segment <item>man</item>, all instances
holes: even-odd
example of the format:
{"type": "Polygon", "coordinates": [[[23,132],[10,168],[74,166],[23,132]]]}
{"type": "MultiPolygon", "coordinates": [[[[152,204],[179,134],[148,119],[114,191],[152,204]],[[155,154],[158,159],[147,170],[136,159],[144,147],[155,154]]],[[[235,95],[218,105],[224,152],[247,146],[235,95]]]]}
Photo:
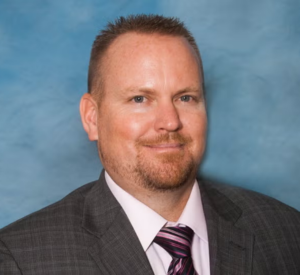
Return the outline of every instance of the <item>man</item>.
{"type": "Polygon", "coordinates": [[[196,180],[196,175],[205,147],[206,123],[206,113],[204,97],[204,80],[200,55],[194,39],[181,22],[176,19],[159,16],[138,15],[118,19],[114,24],[110,24],[95,40],[92,51],[89,72],[89,92],[82,97],[80,107],[82,122],[90,140],[97,141],[100,158],[105,169],[98,180],[83,186],[60,201],[25,218],[3,229],[0,233],[0,274],[200,274],[282,274],[300,274],[300,216],[299,212],[268,197],[242,189],[196,180]]]}

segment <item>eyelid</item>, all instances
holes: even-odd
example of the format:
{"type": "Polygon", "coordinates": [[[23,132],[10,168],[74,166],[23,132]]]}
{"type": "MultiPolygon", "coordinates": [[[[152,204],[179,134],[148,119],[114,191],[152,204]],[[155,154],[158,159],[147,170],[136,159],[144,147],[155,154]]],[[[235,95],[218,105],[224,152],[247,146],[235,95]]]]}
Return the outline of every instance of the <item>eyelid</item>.
{"type": "Polygon", "coordinates": [[[130,101],[134,101],[136,103],[143,103],[148,99],[143,95],[137,95],[133,96],[130,100],[130,101]],[[134,100],[137,98],[141,98],[144,99],[140,102],[134,100]]]}
{"type": "Polygon", "coordinates": [[[189,94],[183,94],[179,96],[179,100],[180,100],[184,97],[189,97],[189,100],[187,102],[191,101],[198,102],[200,100],[198,96],[193,95],[189,94]]]}

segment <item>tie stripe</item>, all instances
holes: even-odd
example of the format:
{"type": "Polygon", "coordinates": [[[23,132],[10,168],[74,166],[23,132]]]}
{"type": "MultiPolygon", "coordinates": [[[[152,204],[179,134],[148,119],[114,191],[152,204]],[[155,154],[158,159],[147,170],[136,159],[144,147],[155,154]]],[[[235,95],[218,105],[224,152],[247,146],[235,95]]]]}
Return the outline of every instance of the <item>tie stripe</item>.
{"type": "Polygon", "coordinates": [[[168,275],[198,275],[194,269],[191,256],[191,245],[194,233],[192,229],[188,227],[181,227],[178,226],[174,227],[166,227],[162,228],[153,241],[166,250],[172,257],[173,259],[169,267],[168,271],[168,275]]]}

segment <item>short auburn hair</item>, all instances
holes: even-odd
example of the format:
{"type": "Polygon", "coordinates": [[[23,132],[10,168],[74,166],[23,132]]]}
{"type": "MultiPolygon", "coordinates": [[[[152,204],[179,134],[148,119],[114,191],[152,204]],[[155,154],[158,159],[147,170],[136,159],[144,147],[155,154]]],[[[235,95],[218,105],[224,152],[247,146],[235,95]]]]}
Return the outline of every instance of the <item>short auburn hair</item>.
{"type": "Polygon", "coordinates": [[[157,34],[184,37],[195,51],[199,59],[199,63],[202,74],[203,74],[202,62],[199,50],[195,40],[191,33],[179,19],[174,17],[166,17],[159,15],[153,15],[140,14],[136,15],[130,15],[126,17],[121,16],[113,22],[109,22],[107,25],[96,37],[92,47],[89,66],[88,77],[88,92],[91,93],[95,90],[100,90],[102,81],[100,73],[101,60],[107,50],[114,40],[120,36],[120,35],[132,32],[144,34],[157,34]]]}

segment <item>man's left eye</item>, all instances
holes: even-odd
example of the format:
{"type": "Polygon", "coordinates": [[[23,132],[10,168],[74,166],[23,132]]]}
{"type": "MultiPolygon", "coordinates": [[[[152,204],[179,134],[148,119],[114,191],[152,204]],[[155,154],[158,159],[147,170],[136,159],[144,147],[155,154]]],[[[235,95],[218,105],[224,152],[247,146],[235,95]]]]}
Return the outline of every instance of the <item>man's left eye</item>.
{"type": "Polygon", "coordinates": [[[143,103],[145,99],[145,97],[143,96],[135,96],[133,99],[134,102],[139,103],[143,103]]]}
{"type": "Polygon", "coordinates": [[[187,95],[182,96],[180,97],[181,101],[185,102],[189,102],[191,100],[191,96],[187,95]]]}

